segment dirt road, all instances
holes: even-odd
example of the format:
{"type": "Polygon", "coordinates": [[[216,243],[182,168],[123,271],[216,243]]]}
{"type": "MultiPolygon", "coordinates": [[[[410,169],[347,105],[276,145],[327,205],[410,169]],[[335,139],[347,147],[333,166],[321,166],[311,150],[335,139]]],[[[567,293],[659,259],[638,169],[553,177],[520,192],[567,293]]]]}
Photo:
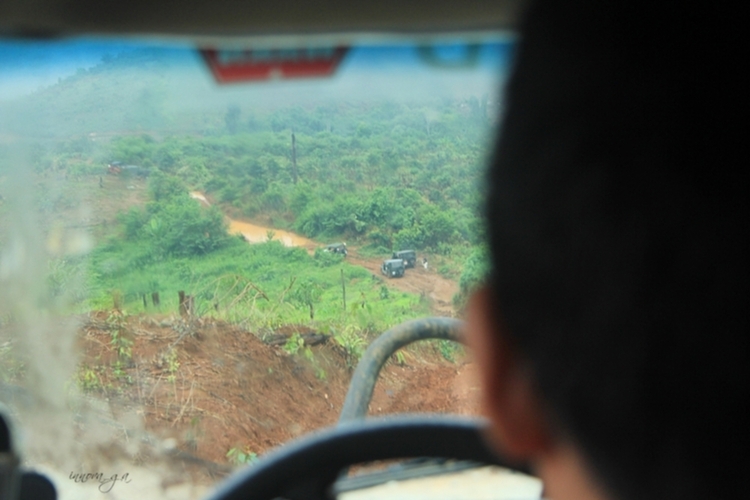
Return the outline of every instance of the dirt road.
{"type": "MultiPolygon", "coordinates": [[[[452,301],[453,296],[459,291],[458,284],[441,276],[433,269],[424,269],[419,263],[415,268],[407,269],[403,278],[388,278],[383,276],[383,280],[389,287],[408,292],[422,294],[430,299],[432,312],[435,316],[454,316],[455,312],[452,301]]],[[[383,259],[361,257],[354,248],[350,248],[346,258],[349,263],[366,268],[376,276],[382,276],[380,269],[383,259]]]]}
{"type": "MultiPolygon", "coordinates": [[[[455,315],[452,299],[459,289],[457,283],[441,276],[433,269],[425,269],[418,263],[414,269],[408,269],[402,278],[383,278],[388,287],[411,293],[415,293],[423,295],[429,299],[433,315],[451,317],[455,315]]],[[[317,242],[290,232],[266,226],[256,221],[248,221],[226,215],[231,232],[243,234],[249,243],[263,242],[271,235],[287,246],[298,246],[306,248],[311,255],[317,248],[324,247],[323,243],[317,242]]],[[[381,276],[380,268],[383,260],[390,256],[384,255],[380,258],[369,258],[359,255],[356,248],[349,246],[346,260],[351,264],[363,267],[367,269],[376,276],[381,276]]],[[[212,203],[202,192],[194,191],[189,195],[207,207],[212,203]]]]}

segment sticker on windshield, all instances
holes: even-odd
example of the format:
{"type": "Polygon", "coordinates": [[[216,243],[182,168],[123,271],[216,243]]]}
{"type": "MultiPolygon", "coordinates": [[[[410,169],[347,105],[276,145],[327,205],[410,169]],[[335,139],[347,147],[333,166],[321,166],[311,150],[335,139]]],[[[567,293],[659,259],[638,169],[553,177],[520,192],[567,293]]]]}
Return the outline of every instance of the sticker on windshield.
{"type": "Polygon", "coordinates": [[[199,51],[212,73],[216,81],[221,84],[248,81],[261,81],[275,79],[319,78],[333,75],[347,52],[348,47],[337,47],[333,48],[322,48],[243,50],[227,50],[205,49],[199,51]]]}

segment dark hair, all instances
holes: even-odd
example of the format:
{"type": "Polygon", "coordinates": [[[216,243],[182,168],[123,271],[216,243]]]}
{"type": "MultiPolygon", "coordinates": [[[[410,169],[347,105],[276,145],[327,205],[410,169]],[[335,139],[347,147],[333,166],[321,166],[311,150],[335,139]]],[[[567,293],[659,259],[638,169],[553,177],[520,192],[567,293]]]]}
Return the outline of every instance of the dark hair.
{"type": "Polygon", "coordinates": [[[747,244],[745,179],[733,157],[739,150],[730,139],[737,123],[727,122],[727,106],[738,106],[719,69],[732,45],[729,25],[719,25],[715,4],[701,3],[699,12],[686,3],[539,0],[531,5],[522,26],[515,64],[508,86],[499,143],[490,172],[487,209],[492,265],[490,284],[505,326],[531,370],[537,388],[554,424],[577,445],[595,476],[613,498],[648,500],[739,498],[739,482],[744,474],[748,395],[746,365],[747,244]]]}

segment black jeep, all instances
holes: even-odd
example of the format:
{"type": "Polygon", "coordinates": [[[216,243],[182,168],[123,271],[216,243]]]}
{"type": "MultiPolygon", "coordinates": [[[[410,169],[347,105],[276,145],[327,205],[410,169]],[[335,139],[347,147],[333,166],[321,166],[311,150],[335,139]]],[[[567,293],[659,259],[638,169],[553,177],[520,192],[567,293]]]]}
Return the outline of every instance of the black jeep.
{"type": "Polygon", "coordinates": [[[406,268],[414,268],[417,260],[416,253],[414,250],[403,250],[401,251],[393,252],[392,259],[403,259],[406,268]]]}
{"type": "Polygon", "coordinates": [[[389,277],[402,277],[405,272],[405,261],[401,259],[390,259],[384,261],[381,267],[381,273],[389,277]]]}
{"type": "Polygon", "coordinates": [[[334,243],[326,246],[324,250],[327,252],[336,253],[341,254],[345,256],[347,255],[347,251],[346,244],[344,243],[334,243]]]}

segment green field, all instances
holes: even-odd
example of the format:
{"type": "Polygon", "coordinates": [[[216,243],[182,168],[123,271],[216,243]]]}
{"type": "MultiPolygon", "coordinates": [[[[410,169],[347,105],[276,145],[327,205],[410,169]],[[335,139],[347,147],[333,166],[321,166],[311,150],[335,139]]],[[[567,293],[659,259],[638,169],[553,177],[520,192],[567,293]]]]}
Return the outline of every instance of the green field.
{"type": "Polygon", "coordinates": [[[127,312],[178,312],[178,290],[194,296],[196,313],[242,323],[253,329],[272,328],[285,324],[313,324],[321,331],[352,326],[362,331],[379,332],[408,319],[429,314],[429,304],[420,300],[420,295],[396,292],[385,287],[381,279],[363,268],[347,264],[341,257],[321,252],[312,257],[303,249],[285,247],[277,241],[249,245],[238,238],[230,238],[223,247],[208,254],[165,259],[150,259],[142,244],[114,241],[96,250],[91,259],[88,308],[101,309],[113,307],[114,296],[119,295],[127,312]],[[152,305],[152,292],[159,292],[161,303],[158,309],[152,305]],[[344,289],[346,294],[346,308],[344,308],[344,289]],[[144,294],[147,299],[145,308],[143,301],[144,294]]]}

